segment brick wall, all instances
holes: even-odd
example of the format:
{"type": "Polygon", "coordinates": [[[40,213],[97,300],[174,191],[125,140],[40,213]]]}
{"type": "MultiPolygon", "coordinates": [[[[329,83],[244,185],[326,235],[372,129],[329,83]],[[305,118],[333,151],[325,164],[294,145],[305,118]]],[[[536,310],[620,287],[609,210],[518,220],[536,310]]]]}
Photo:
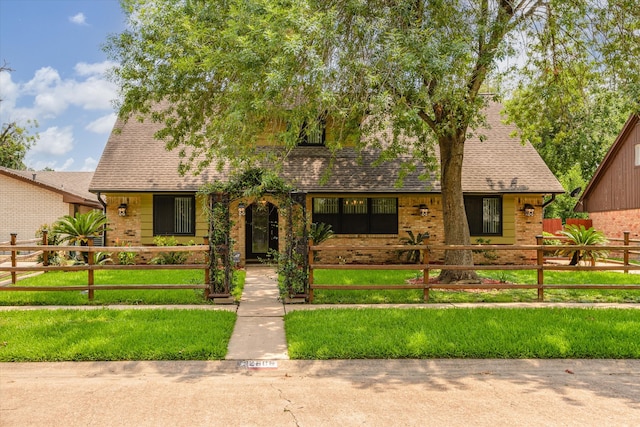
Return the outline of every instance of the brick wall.
{"type": "MultiPolygon", "coordinates": [[[[401,244],[400,238],[408,237],[407,230],[416,233],[430,233],[430,244],[444,244],[444,234],[442,208],[440,195],[421,196],[415,195],[398,195],[398,211],[399,233],[390,235],[365,234],[361,235],[337,235],[322,244],[328,246],[348,246],[354,249],[346,251],[320,251],[320,262],[329,263],[401,263],[400,255],[396,250],[380,251],[367,250],[368,246],[388,246],[401,244]],[[420,213],[419,206],[425,203],[429,209],[429,216],[423,217],[420,213]]],[[[107,213],[112,231],[108,232],[107,244],[114,245],[117,241],[138,245],[149,244],[148,237],[144,236],[146,224],[151,222],[151,198],[147,195],[113,195],[107,197],[107,213]],[[117,207],[122,203],[127,203],[127,217],[118,217],[117,207]]],[[[542,234],[542,196],[534,195],[508,195],[503,198],[503,218],[504,228],[502,236],[483,238],[494,244],[536,244],[535,236],[542,234]],[[523,208],[526,203],[536,206],[534,216],[528,217],[524,215],[523,208]]],[[[241,253],[241,264],[245,263],[245,234],[244,217],[238,217],[238,205],[241,200],[235,200],[230,204],[230,214],[233,222],[232,237],[235,242],[233,251],[241,253]]],[[[534,251],[516,253],[512,251],[499,251],[497,260],[488,259],[483,253],[474,254],[476,264],[489,262],[511,264],[530,263],[535,262],[536,255],[534,251]]],[[[443,251],[431,253],[431,262],[442,262],[444,258],[443,251]]],[[[284,236],[285,219],[280,211],[279,224],[282,230],[279,236],[284,236]]],[[[311,219],[311,195],[307,199],[307,209],[309,220],[311,219]]],[[[277,206],[277,200],[268,196],[264,199],[277,206]]],[[[284,250],[285,241],[283,237],[279,241],[280,251],[284,250]]],[[[201,238],[199,233],[193,240],[200,244],[201,238]]],[[[472,237],[471,242],[476,244],[476,237],[472,237]]],[[[251,200],[242,200],[248,206],[251,200]]]]}
{"type": "Polygon", "coordinates": [[[640,209],[625,210],[589,213],[589,215],[593,222],[593,227],[597,230],[601,231],[609,238],[623,238],[623,231],[630,231],[630,239],[640,239],[640,209]]]}
{"type": "Polygon", "coordinates": [[[0,223],[0,241],[10,241],[10,233],[17,233],[17,240],[26,240],[33,239],[38,228],[44,224],[52,224],[62,216],[72,214],[72,205],[64,202],[61,194],[38,187],[34,185],[2,175],[0,175],[0,223]]]}

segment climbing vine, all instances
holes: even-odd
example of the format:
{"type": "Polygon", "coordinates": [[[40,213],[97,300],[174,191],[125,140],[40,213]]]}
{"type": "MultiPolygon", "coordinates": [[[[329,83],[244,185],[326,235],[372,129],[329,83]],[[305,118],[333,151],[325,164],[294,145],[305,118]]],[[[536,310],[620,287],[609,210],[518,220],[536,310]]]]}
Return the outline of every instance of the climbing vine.
{"type": "Polygon", "coordinates": [[[256,201],[268,195],[276,199],[281,214],[286,218],[285,241],[284,252],[270,251],[269,256],[277,266],[277,271],[280,276],[280,293],[282,297],[305,293],[308,285],[307,244],[305,197],[304,193],[295,193],[293,188],[275,173],[259,168],[253,168],[232,176],[227,182],[217,181],[207,184],[201,188],[200,194],[208,196],[210,202],[206,211],[209,223],[210,254],[211,292],[215,295],[230,294],[233,282],[233,247],[235,243],[231,237],[231,232],[233,225],[229,210],[230,202],[241,198],[256,201]]]}

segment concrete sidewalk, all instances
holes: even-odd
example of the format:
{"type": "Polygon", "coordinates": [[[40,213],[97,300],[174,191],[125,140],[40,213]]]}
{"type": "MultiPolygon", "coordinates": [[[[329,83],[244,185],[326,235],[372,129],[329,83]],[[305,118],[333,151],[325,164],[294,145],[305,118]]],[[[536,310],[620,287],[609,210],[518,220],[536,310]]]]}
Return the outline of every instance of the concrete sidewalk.
{"type": "Polygon", "coordinates": [[[246,270],[246,279],[242,297],[237,312],[238,317],[228,347],[227,360],[284,360],[288,359],[283,317],[285,313],[283,304],[279,299],[277,275],[273,268],[261,266],[248,266],[246,270]]]}

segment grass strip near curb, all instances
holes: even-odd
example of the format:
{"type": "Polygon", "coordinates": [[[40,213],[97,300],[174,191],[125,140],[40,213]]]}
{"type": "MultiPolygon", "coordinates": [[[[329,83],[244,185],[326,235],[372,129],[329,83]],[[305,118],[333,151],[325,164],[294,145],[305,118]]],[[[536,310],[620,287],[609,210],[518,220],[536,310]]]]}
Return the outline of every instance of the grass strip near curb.
{"type": "Polygon", "coordinates": [[[225,357],[229,340],[235,324],[236,314],[232,312],[208,310],[114,310],[107,309],[88,310],[65,309],[61,310],[8,311],[0,312],[0,362],[87,361],[157,360],[217,360],[225,357]]]}
{"type": "MultiPolygon", "coordinates": [[[[314,304],[336,304],[423,303],[423,290],[387,290],[365,291],[317,290],[314,293],[314,304]]],[[[314,270],[314,284],[401,284],[411,279],[422,279],[422,271],[383,270],[320,270],[314,270]]],[[[537,302],[537,290],[503,289],[502,290],[462,291],[430,290],[430,303],[499,302],[537,302]]],[[[545,302],[587,302],[640,303],[640,290],[598,290],[553,289],[545,291],[545,302]]],[[[574,272],[550,271],[545,273],[545,284],[640,284],[640,275],[614,272],[574,272]]],[[[486,278],[518,284],[536,284],[537,276],[535,271],[519,271],[485,271],[480,274],[486,278]]],[[[436,277],[439,271],[433,271],[430,277],[436,277]]]]}
{"type": "MultiPolygon", "coordinates": [[[[86,292],[74,291],[6,291],[0,292],[0,305],[13,305],[17,306],[30,305],[102,305],[117,304],[148,305],[157,304],[161,305],[172,304],[212,304],[205,299],[203,290],[182,289],[162,290],[95,290],[94,301],[89,301],[86,292]]],[[[125,271],[113,270],[95,271],[95,284],[199,284],[204,282],[204,275],[203,270],[131,270],[125,271]]],[[[18,286],[87,286],[87,272],[49,272],[20,281],[18,286]]],[[[233,292],[234,296],[238,299],[241,294],[245,279],[245,271],[237,270],[235,274],[236,287],[233,292]]]]}
{"type": "Polygon", "coordinates": [[[284,316],[289,356],[293,359],[361,359],[436,358],[503,358],[508,359],[533,358],[640,359],[640,311],[633,309],[563,309],[559,308],[519,309],[479,308],[423,309],[329,309],[291,312],[284,316]]]}

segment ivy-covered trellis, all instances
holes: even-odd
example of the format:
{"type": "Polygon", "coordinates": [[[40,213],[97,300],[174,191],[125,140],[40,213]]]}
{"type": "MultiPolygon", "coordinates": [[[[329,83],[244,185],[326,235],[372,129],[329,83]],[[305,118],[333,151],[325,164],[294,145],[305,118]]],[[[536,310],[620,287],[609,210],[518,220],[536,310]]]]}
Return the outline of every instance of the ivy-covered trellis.
{"type": "Polygon", "coordinates": [[[234,281],[234,266],[233,253],[234,241],[231,236],[233,224],[230,213],[230,205],[233,201],[242,199],[250,203],[261,200],[267,195],[275,199],[282,217],[286,218],[285,239],[285,247],[283,252],[273,251],[269,253],[270,260],[276,263],[279,276],[280,292],[281,298],[307,294],[308,286],[308,267],[307,248],[308,236],[306,214],[306,195],[296,191],[281,178],[274,173],[260,168],[253,168],[231,177],[228,182],[216,181],[206,185],[200,190],[200,194],[208,196],[208,207],[206,211],[209,223],[210,255],[209,259],[211,272],[210,297],[228,297],[231,293],[234,281]]]}

